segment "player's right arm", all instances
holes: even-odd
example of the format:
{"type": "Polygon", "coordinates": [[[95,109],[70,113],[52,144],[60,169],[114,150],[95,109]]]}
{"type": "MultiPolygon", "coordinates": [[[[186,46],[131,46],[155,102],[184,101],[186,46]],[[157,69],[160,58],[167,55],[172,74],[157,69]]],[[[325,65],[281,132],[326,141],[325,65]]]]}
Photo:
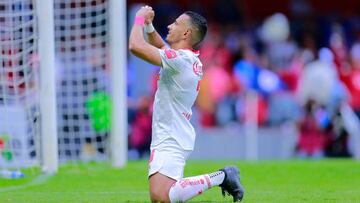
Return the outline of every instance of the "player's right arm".
{"type": "Polygon", "coordinates": [[[129,48],[130,52],[134,54],[136,56],[152,64],[159,66],[162,64],[158,48],[146,42],[143,35],[143,28],[146,17],[151,11],[151,8],[147,7],[143,7],[136,13],[135,22],[132,28],[129,39],[129,48]]]}

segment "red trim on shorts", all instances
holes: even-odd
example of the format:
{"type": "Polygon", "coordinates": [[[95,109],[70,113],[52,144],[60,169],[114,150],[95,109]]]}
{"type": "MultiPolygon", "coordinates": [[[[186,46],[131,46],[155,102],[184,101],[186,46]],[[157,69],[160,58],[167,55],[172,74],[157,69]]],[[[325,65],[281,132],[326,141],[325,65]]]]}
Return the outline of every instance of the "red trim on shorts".
{"type": "Polygon", "coordinates": [[[148,163],[150,164],[153,160],[155,152],[155,149],[153,149],[150,155],[150,157],[148,163]]]}

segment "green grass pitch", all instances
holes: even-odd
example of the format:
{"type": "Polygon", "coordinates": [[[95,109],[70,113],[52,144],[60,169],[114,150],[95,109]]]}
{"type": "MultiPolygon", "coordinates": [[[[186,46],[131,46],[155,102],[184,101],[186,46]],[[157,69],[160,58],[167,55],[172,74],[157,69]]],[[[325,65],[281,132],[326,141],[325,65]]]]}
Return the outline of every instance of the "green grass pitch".
{"type": "MultiPolygon", "coordinates": [[[[246,190],[243,202],[316,202],[360,202],[360,163],[352,160],[340,160],[302,161],[294,160],[292,161],[261,161],[257,162],[235,161],[189,161],[185,170],[185,176],[192,176],[214,171],[226,165],[236,165],[240,168],[242,181],[246,190]]],[[[110,202],[148,202],[147,161],[130,161],[125,169],[120,170],[112,168],[106,163],[69,164],[61,166],[57,175],[49,177],[40,174],[39,169],[29,169],[25,170],[26,177],[22,179],[0,179],[0,203],[13,202],[32,202],[36,203],[45,202],[99,202],[103,203],[110,202]]],[[[214,187],[189,202],[231,202],[232,198],[228,196],[223,199],[219,187],[214,187]]]]}

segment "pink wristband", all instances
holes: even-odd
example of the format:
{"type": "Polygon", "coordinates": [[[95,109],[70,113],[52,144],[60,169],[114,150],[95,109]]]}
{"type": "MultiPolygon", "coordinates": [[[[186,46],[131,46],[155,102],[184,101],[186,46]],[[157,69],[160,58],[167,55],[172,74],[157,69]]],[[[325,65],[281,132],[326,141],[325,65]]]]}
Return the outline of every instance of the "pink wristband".
{"type": "Polygon", "coordinates": [[[145,18],[141,16],[137,16],[136,15],[134,24],[142,26],[144,26],[145,22],[145,18]]]}

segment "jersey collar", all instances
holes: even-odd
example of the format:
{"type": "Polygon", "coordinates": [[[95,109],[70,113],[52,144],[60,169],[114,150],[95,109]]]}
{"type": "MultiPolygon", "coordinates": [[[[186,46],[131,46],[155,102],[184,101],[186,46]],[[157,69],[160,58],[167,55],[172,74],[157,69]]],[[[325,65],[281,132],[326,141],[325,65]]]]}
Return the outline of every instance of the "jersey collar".
{"type": "Polygon", "coordinates": [[[188,50],[192,52],[194,54],[198,56],[200,55],[200,50],[189,49],[185,49],[183,50],[188,50]]]}

